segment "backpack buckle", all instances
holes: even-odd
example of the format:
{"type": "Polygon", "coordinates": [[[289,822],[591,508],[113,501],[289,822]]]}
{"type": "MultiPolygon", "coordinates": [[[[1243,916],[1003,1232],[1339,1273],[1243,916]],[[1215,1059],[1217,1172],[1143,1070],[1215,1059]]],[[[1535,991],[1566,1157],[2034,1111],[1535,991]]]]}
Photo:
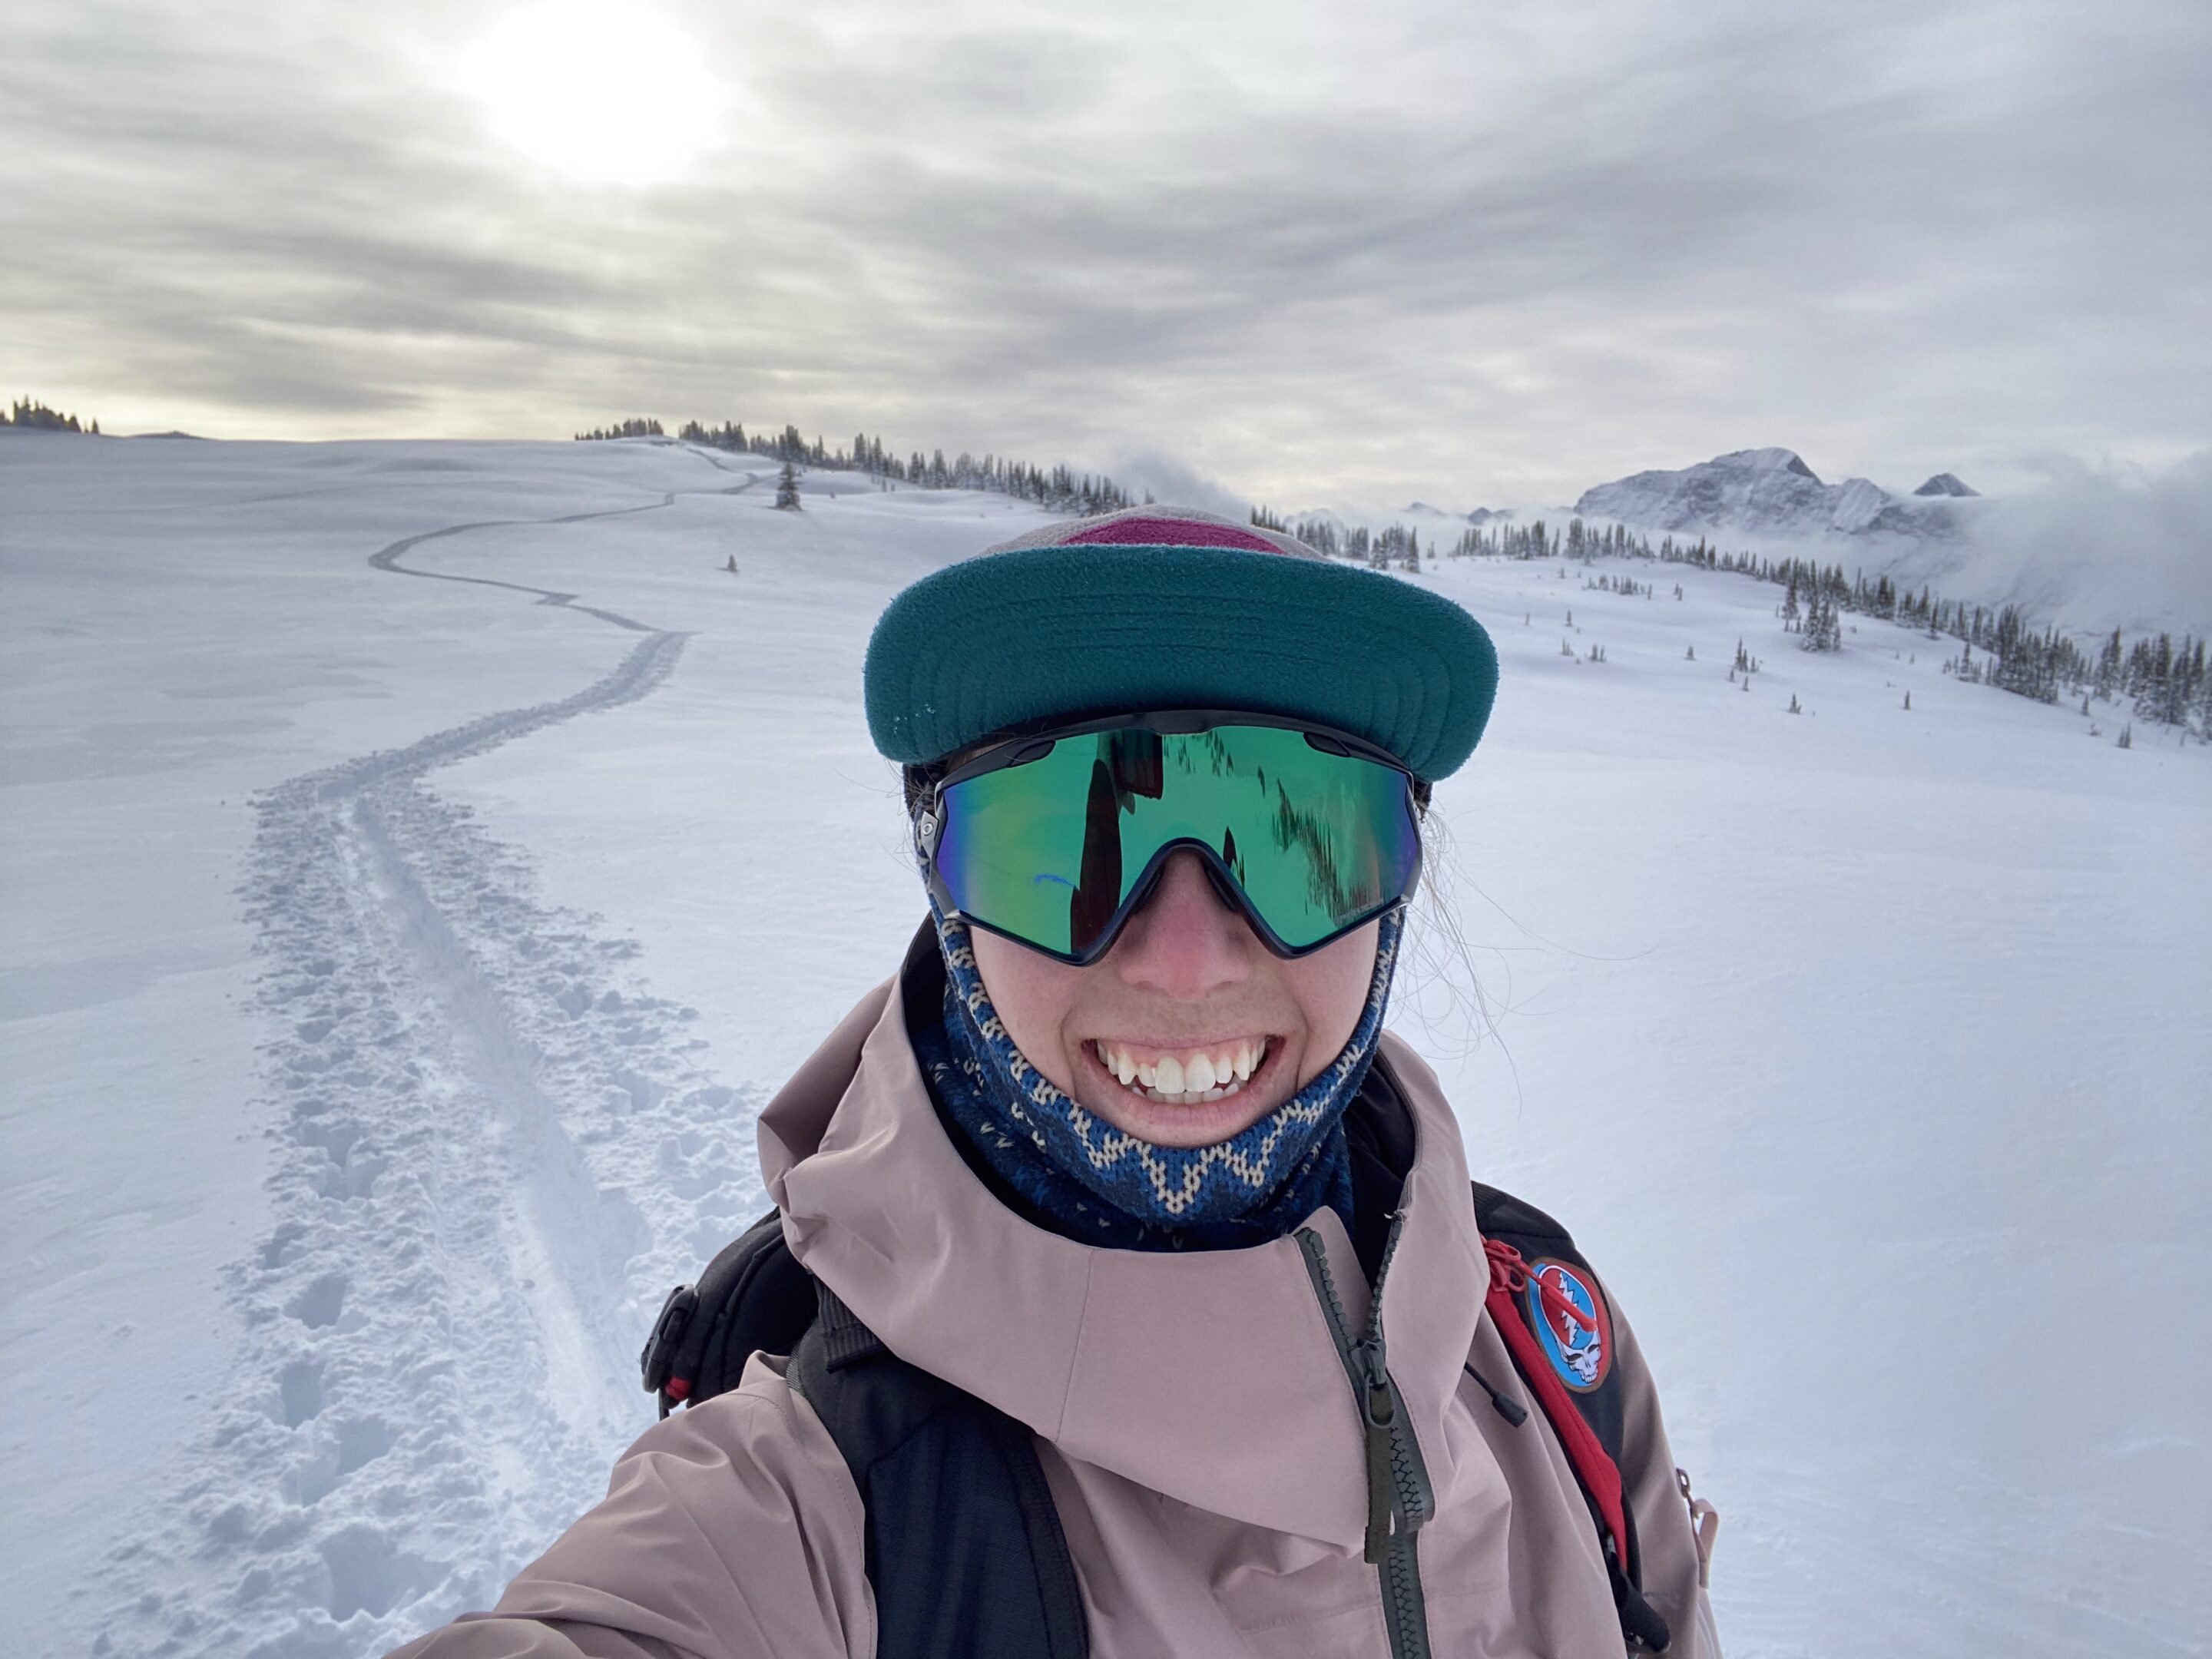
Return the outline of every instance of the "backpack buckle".
{"type": "Polygon", "coordinates": [[[679,1389],[671,1388],[672,1370],[678,1352],[700,1304],[696,1292],[692,1285],[678,1285],[668,1294],[639,1356],[642,1385],[647,1392],[662,1395],[664,1416],[673,1400],[679,1400],[690,1391],[688,1382],[679,1389]]]}

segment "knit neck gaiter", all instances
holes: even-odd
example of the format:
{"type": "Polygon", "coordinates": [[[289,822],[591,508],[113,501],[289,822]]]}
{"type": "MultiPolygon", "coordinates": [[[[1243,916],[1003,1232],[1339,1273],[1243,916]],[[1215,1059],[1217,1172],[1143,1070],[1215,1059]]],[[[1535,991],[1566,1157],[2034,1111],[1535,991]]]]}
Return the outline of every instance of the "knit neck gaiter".
{"type": "Polygon", "coordinates": [[[1081,1106],[1040,1073],[1012,1042],[983,985],[965,924],[937,915],[936,926],[947,978],[942,1024],[917,1027],[909,1034],[921,1068],[945,1115],[984,1164],[1043,1221],[1066,1237],[1111,1248],[1161,1250],[1235,1248],[1272,1241],[1326,1205],[1352,1226],[1351,1162],[1341,1121],[1371,1065],[1382,1024],[1402,924],[1401,911],[1382,920],[1368,998],[1352,1036],[1338,1056],[1292,1097],[1227,1141],[1188,1150],[1160,1146],[1127,1134],[1081,1106]]]}

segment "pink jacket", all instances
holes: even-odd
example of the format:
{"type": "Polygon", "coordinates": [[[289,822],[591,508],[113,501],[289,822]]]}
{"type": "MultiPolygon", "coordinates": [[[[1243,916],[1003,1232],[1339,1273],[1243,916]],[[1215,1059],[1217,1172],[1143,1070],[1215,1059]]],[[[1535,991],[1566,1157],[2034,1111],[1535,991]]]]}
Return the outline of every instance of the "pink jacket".
{"type": "MultiPolygon", "coordinates": [[[[762,1164],[793,1250],[895,1353],[982,1398],[1032,1429],[1079,1574],[1095,1659],[1285,1659],[1389,1654],[1377,1571],[1362,1558],[1368,1498],[1360,1419],[1297,1241],[1188,1255],[1097,1249],[1038,1230],[1008,1210],[978,1182],[943,1132],[912,1057],[896,981],[863,1000],[769,1106],[759,1122],[762,1164]]],[[[399,1650],[405,1659],[867,1658],[877,1645],[859,1496],[836,1444],[771,1356],[755,1356],[740,1388],[649,1428],[617,1464],[607,1496],[512,1583],[492,1614],[471,1615],[399,1650]]],[[[1402,1235],[1382,1291],[1390,1368],[1407,1406],[1437,1502],[1418,1545],[1433,1653],[1489,1659],[1577,1659],[1624,1650],[1596,1534],[1565,1456],[1539,1413],[1511,1426],[1463,1367],[1510,1383],[1514,1368],[1483,1306],[1488,1277],[1456,1123],[1430,1069],[1389,1035],[1381,1053],[1416,1117],[1416,1161],[1404,1187],[1402,1235]]],[[[1635,1338],[1615,1323],[1631,1449],[1622,1472],[1641,1544],[1646,1595],[1670,1626],[1680,1659],[1717,1656],[1694,1533],[1635,1338]]],[[[1306,1224],[1322,1237],[1355,1332],[1369,1317],[1364,1277],[1340,1221],[1325,1208],[1306,1224]]]]}

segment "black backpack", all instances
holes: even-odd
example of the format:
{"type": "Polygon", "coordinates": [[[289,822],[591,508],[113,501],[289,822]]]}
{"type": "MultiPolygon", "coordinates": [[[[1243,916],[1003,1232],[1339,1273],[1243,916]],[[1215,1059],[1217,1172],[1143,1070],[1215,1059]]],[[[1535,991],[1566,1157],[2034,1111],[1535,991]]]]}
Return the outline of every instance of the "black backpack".
{"type": "Polygon", "coordinates": [[[830,1291],[796,1263],[773,1210],[716,1256],[696,1285],[672,1291],[640,1358],[645,1388],[658,1394],[661,1414],[735,1388],[753,1352],[791,1355],[786,1378],[823,1420],[850,1469],[866,1510],[866,1569],[877,1606],[880,1659],[976,1655],[982,1659],[1085,1659],[1089,1642],[1078,1581],[1029,1429],[978,1398],[895,1357],[830,1291]]]}
{"type": "MultiPolygon", "coordinates": [[[[880,1659],[1085,1659],[1089,1638],[1076,1574],[1029,1428],[975,1396],[900,1359],[790,1254],[774,1210],[715,1256],[696,1285],[672,1291],[640,1357],[645,1389],[658,1395],[661,1416],[735,1388],[752,1352],[791,1355],[786,1378],[823,1420],[851,1471],[866,1510],[866,1570],[877,1604],[880,1659]]],[[[1622,1399],[1609,1363],[1594,1387],[1567,1389],[1552,1370],[1537,1322],[1572,1327],[1573,1316],[1547,1315],[1542,1285],[1564,1263],[1611,1330],[1603,1290],[1564,1228],[1542,1212],[1494,1188],[1474,1183],[1477,1224],[1491,1250],[1492,1280],[1488,1303],[1528,1394],[1547,1416],[1574,1467],[1605,1553],[1625,1640],[1633,1648],[1663,1653],[1670,1638],[1665,1621],[1643,1596],[1632,1518],[1621,1498],[1622,1399]]],[[[1529,1408],[1469,1367],[1468,1370],[1510,1424],[1524,1424],[1529,1408]]]]}

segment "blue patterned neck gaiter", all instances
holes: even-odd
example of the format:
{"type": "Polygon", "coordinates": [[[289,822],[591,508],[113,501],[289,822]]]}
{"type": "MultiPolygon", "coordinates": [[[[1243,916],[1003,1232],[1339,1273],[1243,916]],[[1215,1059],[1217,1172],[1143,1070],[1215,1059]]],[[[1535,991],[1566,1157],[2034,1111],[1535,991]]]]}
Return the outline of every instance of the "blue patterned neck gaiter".
{"type": "Polygon", "coordinates": [[[1402,926],[1402,912],[1393,911],[1380,924],[1376,965],[1365,1007],[1346,1048],[1315,1079],[1283,1104],[1228,1141],[1190,1150],[1163,1147],[1125,1133],[1084,1108],[1039,1073],[1009,1038],[980,978],[965,924],[935,916],[947,976],[944,1024],[909,1033],[917,1060],[943,1110],[988,1167],[1063,1237],[1105,1247],[1158,1250],[1233,1248],[1273,1241],[1326,1204],[1352,1226],[1352,1169],[1341,1119],[1366,1076],[1379,1037],[1402,926]]]}

